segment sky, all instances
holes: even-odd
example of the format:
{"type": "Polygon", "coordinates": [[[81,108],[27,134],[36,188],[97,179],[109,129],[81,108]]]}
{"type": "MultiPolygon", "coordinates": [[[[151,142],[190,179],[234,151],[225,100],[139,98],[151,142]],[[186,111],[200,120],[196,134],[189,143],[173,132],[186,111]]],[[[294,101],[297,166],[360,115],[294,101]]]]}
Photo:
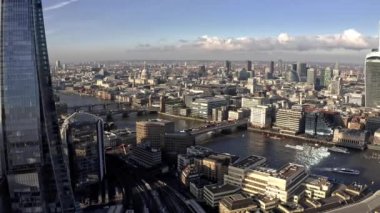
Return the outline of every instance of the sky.
{"type": "Polygon", "coordinates": [[[58,59],[65,62],[74,62],[100,60],[246,60],[279,60],[314,62],[345,62],[362,63],[366,54],[373,48],[377,48],[380,14],[380,0],[375,0],[43,0],[46,30],[50,59],[54,61],[58,59]]]}

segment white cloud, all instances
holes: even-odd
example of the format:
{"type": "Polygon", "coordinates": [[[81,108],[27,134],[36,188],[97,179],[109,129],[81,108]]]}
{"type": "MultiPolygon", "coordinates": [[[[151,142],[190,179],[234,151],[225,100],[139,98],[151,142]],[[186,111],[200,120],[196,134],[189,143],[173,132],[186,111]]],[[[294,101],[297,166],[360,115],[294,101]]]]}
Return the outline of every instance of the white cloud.
{"type": "Polygon", "coordinates": [[[201,36],[193,42],[194,46],[208,50],[254,50],[258,51],[275,50],[297,51],[318,50],[331,50],[335,49],[358,50],[369,49],[375,45],[376,39],[372,37],[367,37],[353,29],[349,29],[337,34],[330,35],[300,36],[292,36],[287,33],[282,33],[275,37],[256,38],[254,37],[228,38],[222,38],[215,36],[201,36]]]}
{"type": "Polygon", "coordinates": [[[286,33],[282,33],[278,35],[277,40],[280,44],[285,44],[289,42],[294,40],[294,38],[290,36],[286,33]]]}
{"type": "Polygon", "coordinates": [[[63,2],[62,2],[49,6],[44,8],[44,11],[49,11],[59,9],[68,5],[75,2],[76,2],[80,0],[68,0],[63,2]]]}

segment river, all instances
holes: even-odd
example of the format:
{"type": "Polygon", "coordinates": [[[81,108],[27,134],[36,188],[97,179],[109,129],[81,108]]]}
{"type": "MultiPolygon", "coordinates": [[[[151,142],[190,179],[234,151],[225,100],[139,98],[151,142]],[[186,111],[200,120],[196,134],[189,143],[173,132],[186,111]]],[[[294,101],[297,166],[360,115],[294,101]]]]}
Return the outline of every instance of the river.
{"type": "MultiPolygon", "coordinates": [[[[380,189],[380,152],[368,150],[362,151],[350,150],[350,154],[330,153],[323,147],[317,147],[305,143],[303,151],[287,148],[284,146],[287,144],[296,145],[300,143],[291,139],[284,139],[278,140],[270,138],[258,133],[243,131],[214,138],[204,145],[218,152],[225,152],[244,157],[254,154],[266,157],[269,165],[275,168],[279,168],[288,162],[293,162],[305,165],[309,168],[312,173],[327,176],[335,179],[341,182],[350,183],[357,181],[370,185],[374,181],[372,189],[380,189]],[[329,172],[328,169],[334,167],[343,167],[361,170],[360,176],[353,176],[329,172]]],[[[145,120],[152,118],[161,118],[174,121],[177,130],[189,128],[194,128],[202,125],[202,122],[190,120],[180,119],[160,115],[138,116],[131,114],[129,118],[114,117],[116,127],[123,128],[135,128],[136,121],[145,120]]],[[[92,97],[75,95],[59,94],[61,101],[66,103],[70,106],[102,103],[103,101],[92,97]]]]}

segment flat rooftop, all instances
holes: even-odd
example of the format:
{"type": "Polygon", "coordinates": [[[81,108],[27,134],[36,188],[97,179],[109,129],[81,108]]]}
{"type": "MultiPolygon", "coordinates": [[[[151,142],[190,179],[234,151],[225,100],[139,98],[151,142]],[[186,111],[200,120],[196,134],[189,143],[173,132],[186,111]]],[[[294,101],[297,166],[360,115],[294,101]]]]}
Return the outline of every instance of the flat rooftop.
{"type": "Polygon", "coordinates": [[[287,179],[295,175],[301,171],[301,170],[305,170],[305,167],[302,165],[292,163],[288,163],[278,171],[278,176],[282,178],[287,179]]]}
{"type": "Polygon", "coordinates": [[[233,185],[227,184],[222,185],[215,184],[211,185],[205,186],[205,188],[214,194],[222,193],[225,192],[238,191],[239,189],[239,187],[233,185]]]}
{"type": "Polygon", "coordinates": [[[238,193],[239,194],[234,194],[226,196],[219,202],[228,208],[228,209],[233,210],[250,207],[253,207],[251,206],[257,207],[257,204],[249,197],[243,196],[242,194],[238,193]]]}
{"type": "Polygon", "coordinates": [[[203,98],[199,98],[194,101],[194,102],[199,103],[206,103],[218,101],[226,101],[226,99],[225,98],[217,97],[205,97],[203,98]]]}
{"type": "Polygon", "coordinates": [[[327,177],[308,177],[305,181],[306,184],[310,184],[316,186],[321,186],[325,185],[327,186],[331,185],[331,183],[328,179],[327,177]]]}
{"type": "Polygon", "coordinates": [[[247,157],[242,160],[238,162],[233,164],[232,166],[235,167],[243,169],[250,168],[253,166],[257,165],[260,162],[264,163],[266,160],[266,158],[261,156],[254,155],[250,155],[252,156],[247,157]]]}

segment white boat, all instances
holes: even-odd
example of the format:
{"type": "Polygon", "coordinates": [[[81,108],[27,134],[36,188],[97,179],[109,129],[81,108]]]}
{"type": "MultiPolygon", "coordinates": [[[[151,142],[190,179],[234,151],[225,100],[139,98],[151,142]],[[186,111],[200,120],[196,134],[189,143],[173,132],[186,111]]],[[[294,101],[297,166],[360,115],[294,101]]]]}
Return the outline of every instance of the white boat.
{"type": "Polygon", "coordinates": [[[346,174],[355,175],[359,175],[360,173],[360,171],[358,170],[346,168],[333,168],[332,171],[338,173],[346,174]]]}
{"type": "Polygon", "coordinates": [[[286,144],[285,147],[298,150],[303,151],[304,149],[304,147],[300,145],[294,145],[296,146],[292,145],[286,144]]]}
{"type": "Polygon", "coordinates": [[[328,149],[330,152],[334,152],[339,153],[348,154],[350,153],[347,148],[337,147],[333,146],[335,147],[332,147],[328,149]]]}
{"type": "Polygon", "coordinates": [[[280,140],[281,138],[277,136],[271,136],[270,138],[274,140],[280,140]]]}

